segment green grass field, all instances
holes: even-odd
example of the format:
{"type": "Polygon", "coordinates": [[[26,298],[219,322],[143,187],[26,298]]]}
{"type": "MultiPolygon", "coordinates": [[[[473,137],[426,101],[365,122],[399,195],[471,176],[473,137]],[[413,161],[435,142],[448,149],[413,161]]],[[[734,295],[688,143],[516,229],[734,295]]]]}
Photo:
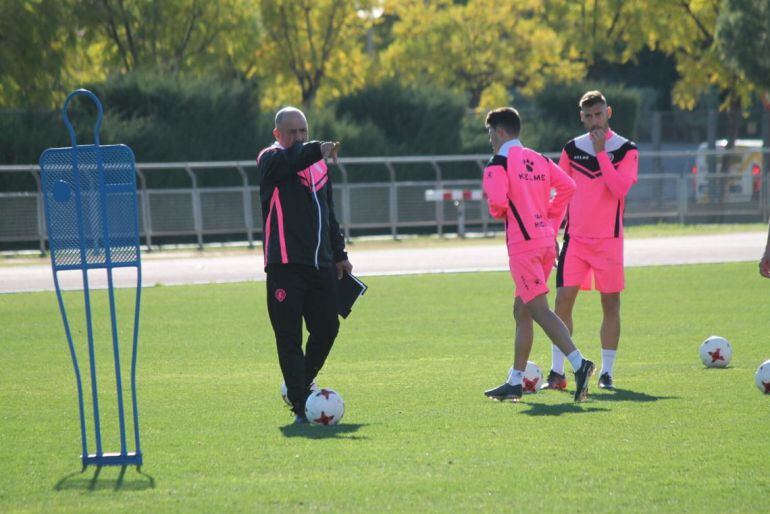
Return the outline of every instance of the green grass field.
{"type": "MultiPolygon", "coordinates": [[[[121,479],[118,468],[79,472],[80,439],[73,372],[54,295],[50,293],[0,295],[0,442],[0,512],[265,512],[269,511],[376,512],[627,511],[766,512],[770,483],[767,462],[770,440],[770,399],[755,389],[753,372],[770,354],[770,324],[765,303],[770,283],[759,278],[754,263],[628,269],[623,305],[623,336],[616,366],[616,393],[592,392],[591,400],[577,406],[566,393],[551,392],[528,396],[519,405],[488,401],[481,393],[504,380],[512,354],[511,280],[503,273],[368,278],[370,290],[344,325],[319,383],[339,390],[348,406],[340,427],[295,427],[279,396],[280,372],[265,308],[264,283],[150,288],[143,293],[138,379],[144,465],[140,473],[130,467],[121,479]],[[724,370],[704,369],[698,358],[698,344],[714,332],[731,340],[734,350],[732,365],[724,370]]],[[[576,341],[585,354],[598,360],[599,303],[596,293],[581,293],[576,310],[576,341]]],[[[532,359],[548,370],[551,346],[538,331],[532,359]]],[[[123,290],[119,296],[122,313],[130,306],[132,296],[123,290]]]]}

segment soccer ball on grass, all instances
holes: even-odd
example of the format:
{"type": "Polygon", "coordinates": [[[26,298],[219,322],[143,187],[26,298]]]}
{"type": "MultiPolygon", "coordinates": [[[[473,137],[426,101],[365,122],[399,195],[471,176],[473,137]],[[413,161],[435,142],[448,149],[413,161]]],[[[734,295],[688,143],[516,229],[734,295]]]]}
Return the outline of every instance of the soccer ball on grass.
{"type": "Polygon", "coordinates": [[[700,357],[704,365],[711,368],[724,368],[728,366],[731,360],[732,354],[732,348],[729,342],[725,339],[719,336],[711,336],[704,341],[700,347],[700,357]]]}
{"type": "Polygon", "coordinates": [[[770,360],[767,360],[760,365],[755,374],[755,382],[759,390],[764,394],[770,395],[770,360]]]}
{"type": "Polygon", "coordinates": [[[305,409],[305,415],[310,423],[316,425],[334,425],[340,422],[344,414],[344,402],[338,393],[331,389],[323,388],[311,393],[306,402],[305,409]]]}

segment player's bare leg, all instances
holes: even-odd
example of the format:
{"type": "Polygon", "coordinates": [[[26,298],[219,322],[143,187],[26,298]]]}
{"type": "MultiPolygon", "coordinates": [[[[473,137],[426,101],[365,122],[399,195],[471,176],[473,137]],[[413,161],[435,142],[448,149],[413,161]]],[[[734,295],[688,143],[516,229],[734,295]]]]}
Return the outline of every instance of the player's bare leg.
{"type": "MultiPolygon", "coordinates": [[[[573,287],[562,287],[558,288],[555,302],[555,313],[564,323],[571,335],[573,332],[573,321],[572,314],[575,302],[579,291],[579,287],[575,286],[573,287]]],[[[557,346],[552,345],[552,361],[551,368],[545,382],[541,388],[546,389],[564,390],[567,386],[567,381],[564,366],[565,356],[557,346]]]]}
{"type": "Polygon", "coordinates": [[[620,293],[601,293],[601,301],[603,313],[603,318],[600,330],[600,337],[602,349],[602,365],[599,382],[599,387],[606,389],[614,389],[612,378],[614,362],[619,342],[621,326],[620,313],[620,293]]]}
{"type": "Polygon", "coordinates": [[[516,323],[516,332],[514,348],[514,369],[523,372],[525,368],[530,355],[534,336],[533,319],[527,307],[519,297],[515,299],[513,312],[516,323]]]}
{"type": "Polygon", "coordinates": [[[514,347],[514,362],[506,382],[496,388],[486,391],[485,395],[490,398],[502,401],[504,400],[519,401],[523,393],[522,383],[525,369],[532,348],[534,333],[533,320],[525,304],[517,297],[514,302],[513,313],[516,325],[514,347]]]}
{"type": "Polygon", "coordinates": [[[555,302],[555,314],[561,319],[568,329],[571,335],[573,332],[573,310],[579,291],[579,286],[558,287],[555,302]]]}
{"type": "Polygon", "coordinates": [[[621,323],[620,316],[620,293],[601,293],[601,301],[603,313],[603,319],[600,331],[601,345],[603,349],[612,350],[617,350],[619,344],[621,323]]]}
{"type": "Polygon", "coordinates": [[[559,317],[549,308],[546,295],[542,294],[531,301],[526,305],[533,318],[543,329],[552,342],[565,354],[575,373],[576,386],[575,401],[584,400],[588,393],[588,380],[594,371],[594,364],[585,358],[573,343],[568,329],[559,317]]]}

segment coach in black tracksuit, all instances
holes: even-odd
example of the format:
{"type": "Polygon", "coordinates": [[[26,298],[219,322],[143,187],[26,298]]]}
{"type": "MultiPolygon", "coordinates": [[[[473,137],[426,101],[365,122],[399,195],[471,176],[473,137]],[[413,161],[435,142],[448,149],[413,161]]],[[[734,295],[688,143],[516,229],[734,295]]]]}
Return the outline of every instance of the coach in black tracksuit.
{"type": "Polygon", "coordinates": [[[309,393],[309,387],[325,362],[339,329],[336,302],[337,281],[344,271],[353,271],[347,257],[344,240],[334,213],[331,182],[324,158],[336,158],[338,143],[307,141],[308,133],[307,122],[303,112],[287,106],[276,114],[274,134],[277,142],[260,152],[257,163],[260,179],[260,192],[264,232],[263,245],[265,260],[268,311],[275,335],[280,365],[297,423],[305,423],[304,405],[309,393]],[[303,317],[309,334],[305,354],[302,348],[302,323],[303,317]]]}

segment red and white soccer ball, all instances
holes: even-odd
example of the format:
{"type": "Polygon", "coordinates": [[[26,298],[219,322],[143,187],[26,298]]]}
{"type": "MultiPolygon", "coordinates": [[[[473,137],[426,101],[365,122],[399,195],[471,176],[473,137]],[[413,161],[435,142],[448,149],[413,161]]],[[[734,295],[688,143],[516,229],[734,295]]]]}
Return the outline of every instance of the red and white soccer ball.
{"type": "Polygon", "coordinates": [[[723,368],[728,366],[731,360],[732,354],[732,348],[729,342],[725,339],[719,336],[711,336],[702,343],[700,349],[700,357],[703,363],[706,367],[717,368],[723,368]]]}
{"type": "Polygon", "coordinates": [[[755,374],[755,382],[759,390],[764,394],[770,395],[770,360],[766,360],[765,362],[760,365],[755,374]]]}
{"type": "MultiPolygon", "coordinates": [[[[290,407],[292,407],[292,405],[288,398],[287,389],[285,382],[283,382],[281,386],[281,396],[284,402],[290,407]]],[[[320,389],[314,380],[310,385],[311,392],[320,389]]]]}
{"type": "Polygon", "coordinates": [[[532,361],[528,361],[524,373],[522,383],[523,394],[534,394],[538,392],[542,383],[543,377],[541,369],[532,361]]]}
{"type": "Polygon", "coordinates": [[[344,414],[344,402],[338,393],[331,389],[323,388],[311,393],[306,402],[305,409],[305,415],[310,423],[316,425],[334,425],[340,422],[344,414]]]}

